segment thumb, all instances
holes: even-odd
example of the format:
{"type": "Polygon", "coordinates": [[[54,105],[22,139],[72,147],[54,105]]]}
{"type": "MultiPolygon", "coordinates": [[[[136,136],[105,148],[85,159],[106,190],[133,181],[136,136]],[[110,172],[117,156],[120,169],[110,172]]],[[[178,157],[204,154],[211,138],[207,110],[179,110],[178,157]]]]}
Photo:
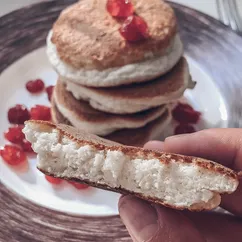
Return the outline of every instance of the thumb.
{"type": "Polygon", "coordinates": [[[205,242],[204,238],[201,235],[198,231],[192,224],[188,218],[187,218],[179,212],[166,208],[162,206],[155,205],[151,205],[148,203],[133,196],[127,195],[129,196],[121,196],[119,203],[119,210],[121,218],[134,242],[195,242],[205,242]]]}

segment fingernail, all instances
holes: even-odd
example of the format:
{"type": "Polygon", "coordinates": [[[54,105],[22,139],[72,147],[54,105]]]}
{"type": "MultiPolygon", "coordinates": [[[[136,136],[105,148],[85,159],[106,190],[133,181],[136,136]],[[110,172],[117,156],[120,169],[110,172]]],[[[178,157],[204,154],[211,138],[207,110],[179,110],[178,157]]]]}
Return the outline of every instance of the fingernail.
{"type": "Polygon", "coordinates": [[[158,222],[158,216],[156,210],[149,204],[133,196],[128,195],[128,196],[121,197],[119,204],[119,210],[121,218],[130,234],[133,239],[137,241],[147,241],[153,237],[156,233],[159,227],[158,222]]]}

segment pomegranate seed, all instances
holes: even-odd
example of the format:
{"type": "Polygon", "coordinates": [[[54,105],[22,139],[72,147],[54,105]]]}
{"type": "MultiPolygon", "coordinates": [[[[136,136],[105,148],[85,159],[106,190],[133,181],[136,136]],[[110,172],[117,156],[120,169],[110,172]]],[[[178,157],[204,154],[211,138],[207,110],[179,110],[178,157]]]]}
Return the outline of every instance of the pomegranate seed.
{"type": "Polygon", "coordinates": [[[144,20],[141,17],[132,15],[133,16],[129,16],[124,22],[119,31],[120,31],[120,34],[127,40],[131,42],[134,42],[146,39],[147,37],[148,39],[148,27],[144,20]]]}
{"type": "Polygon", "coordinates": [[[201,114],[201,113],[194,110],[191,106],[187,104],[179,103],[172,112],[173,118],[180,123],[183,123],[187,124],[188,123],[195,124],[199,121],[201,114]]]}
{"type": "Polygon", "coordinates": [[[50,108],[46,106],[40,105],[36,105],[35,107],[31,108],[30,113],[31,119],[36,120],[50,121],[51,119],[51,115],[50,108]]]}
{"type": "Polygon", "coordinates": [[[34,151],[33,151],[31,143],[25,139],[20,143],[22,144],[20,144],[23,150],[24,151],[30,153],[34,153],[34,151]]]}
{"type": "Polygon", "coordinates": [[[120,17],[122,18],[127,17],[133,14],[134,12],[133,4],[129,1],[131,0],[108,0],[107,3],[107,11],[114,17],[120,17]]]}
{"type": "Polygon", "coordinates": [[[40,79],[39,79],[32,81],[28,81],[26,84],[26,89],[31,93],[37,93],[43,91],[45,86],[44,82],[40,79]]]}
{"type": "Polygon", "coordinates": [[[79,183],[77,182],[69,181],[69,183],[75,187],[75,188],[79,190],[86,189],[89,187],[88,185],[79,183]]]}
{"type": "Polygon", "coordinates": [[[1,155],[4,161],[10,165],[15,166],[20,164],[27,160],[26,154],[18,147],[10,145],[5,145],[3,149],[0,152],[1,155]]]}
{"type": "Polygon", "coordinates": [[[63,180],[62,179],[49,176],[45,175],[45,179],[49,182],[53,184],[57,184],[55,185],[61,184],[63,180]]]}
{"type": "Polygon", "coordinates": [[[23,126],[13,126],[15,127],[10,127],[7,132],[4,133],[4,137],[9,141],[12,143],[16,144],[20,144],[25,138],[25,136],[23,132],[22,133],[23,126]]]}
{"type": "Polygon", "coordinates": [[[175,129],[175,133],[176,135],[181,134],[185,134],[192,133],[196,132],[195,128],[191,125],[189,124],[179,124],[175,129]]]}
{"type": "Polygon", "coordinates": [[[48,96],[49,101],[51,101],[53,90],[54,86],[49,86],[46,88],[46,92],[48,96]]]}
{"type": "Polygon", "coordinates": [[[19,104],[14,107],[10,108],[8,112],[8,119],[10,123],[15,124],[24,124],[25,121],[30,119],[30,115],[28,109],[23,105],[19,105],[19,104]]]}

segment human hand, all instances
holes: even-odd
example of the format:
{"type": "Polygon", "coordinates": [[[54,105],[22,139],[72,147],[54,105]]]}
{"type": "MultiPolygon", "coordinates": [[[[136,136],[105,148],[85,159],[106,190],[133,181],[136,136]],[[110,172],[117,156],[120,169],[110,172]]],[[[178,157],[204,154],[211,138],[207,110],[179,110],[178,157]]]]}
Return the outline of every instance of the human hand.
{"type": "MultiPolygon", "coordinates": [[[[233,214],[224,214],[213,211],[200,213],[185,211],[181,212],[164,207],[148,203],[133,196],[121,196],[119,203],[119,209],[120,215],[134,242],[242,242],[242,187],[241,182],[236,192],[230,195],[223,195],[221,205],[225,209],[233,214]]],[[[242,171],[242,129],[213,129],[198,132],[193,134],[170,137],[163,142],[157,141],[152,141],[146,144],[145,148],[180,154],[195,156],[212,160],[237,171],[242,171]]]]}

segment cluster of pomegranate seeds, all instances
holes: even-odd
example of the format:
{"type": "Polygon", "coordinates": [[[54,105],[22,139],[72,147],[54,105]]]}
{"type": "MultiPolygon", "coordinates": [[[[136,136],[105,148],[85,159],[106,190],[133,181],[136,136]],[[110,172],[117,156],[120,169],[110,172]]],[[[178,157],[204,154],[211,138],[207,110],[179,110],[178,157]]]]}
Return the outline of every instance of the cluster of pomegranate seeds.
{"type": "Polygon", "coordinates": [[[9,109],[8,114],[8,119],[11,124],[24,124],[24,122],[30,119],[30,115],[28,109],[23,105],[21,105],[17,104],[16,106],[9,109]]]}
{"type": "Polygon", "coordinates": [[[31,93],[38,93],[43,91],[45,87],[45,86],[44,82],[40,79],[36,79],[38,80],[32,80],[27,82],[26,85],[26,89],[31,93]]]}
{"type": "Polygon", "coordinates": [[[46,87],[46,92],[48,96],[48,100],[51,101],[53,91],[54,87],[53,85],[46,87]]]}
{"type": "Polygon", "coordinates": [[[115,17],[124,18],[129,16],[133,14],[134,13],[134,9],[133,4],[129,1],[131,0],[108,0],[107,3],[107,9],[111,16],[115,17]]]}
{"type": "Polygon", "coordinates": [[[89,186],[85,184],[83,184],[76,182],[70,181],[68,182],[76,188],[76,189],[80,190],[87,189],[89,186]]]}
{"type": "Polygon", "coordinates": [[[17,126],[10,127],[4,134],[5,139],[12,143],[17,145],[21,147],[23,151],[30,153],[30,152],[32,153],[33,151],[31,145],[31,143],[26,140],[25,137],[24,133],[22,132],[23,126],[21,125],[15,125],[17,126]]]}
{"type": "MultiPolygon", "coordinates": [[[[51,119],[50,108],[42,105],[37,105],[29,111],[26,106],[18,104],[16,106],[12,107],[8,110],[8,119],[10,123],[16,125],[9,128],[4,134],[5,139],[17,146],[7,145],[1,150],[1,155],[4,161],[11,165],[17,165],[27,160],[25,153],[32,153],[33,151],[31,145],[31,143],[26,140],[23,132],[22,131],[24,122],[30,119],[46,120],[48,121],[51,119]]],[[[37,93],[43,91],[45,88],[45,84],[40,78],[36,80],[27,82],[26,85],[26,89],[31,93],[37,93]]],[[[50,100],[52,92],[53,86],[51,86],[46,88],[47,93],[50,100]]]]}
{"type": "Polygon", "coordinates": [[[173,119],[177,121],[180,124],[175,128],[175,132],[176,136],[178,134],[192,133],[196,132],[195,128],[191,125],[198,123],[199,119],[200,119],[201,113],[193,109],[189,104],[181,103],[179,102],[172,112],[173,119]]]}
{"type": "Polygon", "coordinates": [[[27,160],[27,156],[26,155],[22,149],[16,146],[9,145],[5,145],[3,149],[0,152],[0,154],[3,159],[6,163],[10,165],[15,166],[19,165],[27,160]]]}
{"type": "MultiPolygon", "coordinates": [[[[50,108],[46,106],[42,105],[37,105],[31,108],[29,113],[27,108],[23,105],[17,104],[16,106],[9,109],[8,114],[8,119],[11,124],[15,124],[15,126],[10,127],[4,134],[4,138],[15,145],[5,145],[0,151],[0,155],[5,162],[10,165],[15,166],[19,165],[27,160],[26,152],[33,152],[30,142],[25,139],[25,135],[22,131],[24,122],[30,119],[37,120],[51,121],[51,115],[50,108]]],[[[51,101],[54,86],[49,86],[45,88],[45,85],[43,81],[39,79],[34,81],[30,81],[26,83],[26,89],[31,93],[35,93],[42,92],[44,88],[48,96],[49,101],[51,101]]],[[[47,181],[53,184],[58,185],[64,181],[61,179],[45,175],[47,181]]],[[[84,189],[88,188],[88,185],[82,184],[75,182],[68,182],[78,189],[84,189]]]]}
{"type": "Polygon", "coordinates": [[[25,136],[23,132],[22,133],[23,126],[21,125],[22,126],[16,125],[18,126],[10,127],[4,134],[5,139],[6,139],[12,143],[14,144],[18,144],[22,143],[25,138],[25,136]]]}
{"type": "Polygon", "coordinates": [[[132,15],[133,16],[129,16],[124,22],[119,31],[120,31],[120,34],[127,40],[131,42],[134,42],[146,39],[147,37],[148,39],[148,27],[146,23],[142,18],[138,16],[132,15]]]}
{"type": "Polygon", "coordinates": [[[53,184],[57,185],[61,184],[63,180],[58,178],[56,178],[49,176],[45,175],[45,179],[49,182],[53,184]]]}
{"type": "Polygon", "coordinates": [[[30,114],[32,120],[37,120],[50,121],[51,119],[51,115],[50,108],[46,106],[42,105],[37,105],[32,108],[31,107],[30,114]]]}
{"type": "Polygon", "coordinates": [[[173,118],[180,123],[185,123],[195,124],[199,121],[201,114],[200,112],[194,110],[190,105],[182,103],[178,103],[178,104],[172,112],[173,118]]]}
{"type": "Polygon", "coordinates": [[[148,31],[148,27],[145,21],[139,16],[135,15],[134,8],[134,7],[130,0],[108,0],[107,3],[107,11],[114,17],[121,18],[125,18],[125,20],[119,30],[120,34],[124,37],[123,38],[130,42],[135,42],[143,40],[149,37],[148,31]]]}

